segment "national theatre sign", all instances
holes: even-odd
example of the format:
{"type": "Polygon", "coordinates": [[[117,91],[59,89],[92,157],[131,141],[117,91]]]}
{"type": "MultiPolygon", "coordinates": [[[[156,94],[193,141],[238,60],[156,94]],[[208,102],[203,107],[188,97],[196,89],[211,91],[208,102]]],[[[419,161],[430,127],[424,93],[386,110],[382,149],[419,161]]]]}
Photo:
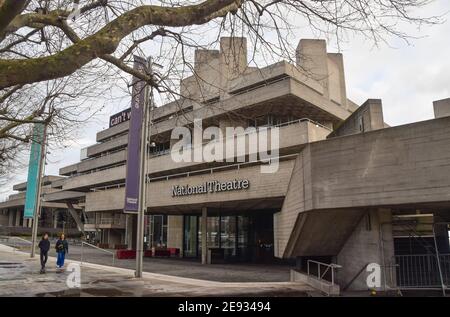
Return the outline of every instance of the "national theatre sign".
{"type": "Polygon", "coordinates": [[[192,186],[188,185],[180,186],[182,185],[176,185],[172,186],[172,197],[181,196],[203,194],[228,191],[245,190],[249,188],[250,184],[249,179],[243,179],[241,180],[235,179],[231,181],[222,182],[216,181],[208,181],[201,184],[192,186]]]}

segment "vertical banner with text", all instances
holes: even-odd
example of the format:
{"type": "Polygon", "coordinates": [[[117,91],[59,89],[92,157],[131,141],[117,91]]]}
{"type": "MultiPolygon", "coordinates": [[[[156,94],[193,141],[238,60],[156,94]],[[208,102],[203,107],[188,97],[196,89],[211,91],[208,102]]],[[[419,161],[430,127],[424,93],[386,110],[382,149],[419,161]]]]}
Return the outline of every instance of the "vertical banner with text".
{"type": "MultiPolygon", "coordinates": [[[[125,200],[124,213],[137,213],[139,208],[139,203],[138,199],[139,195],[140,167],[140,153],[141,135],[145,102],[145,91],[146,83],[138,78],[133,77],[132,97],[131,106],[131,114],[129,127],[126,171],[125,194],[125,200]]],[[[147,63],[145,59],[134,55],[134,68],[141,72],[145,72],[147,63]]]]}
{"type": "Polygon", "coordinates": [[[42,123],[35,123],[33,130],[33,134],[29,162],[27,182],[25,203],[24,212],[24,218],[29,219],[34,217],[37,201],[39,199],[38,195],[39,187],[38,183],[41,164],[42,151],[44,138],[44,131],[45,125],[42,123]]]}

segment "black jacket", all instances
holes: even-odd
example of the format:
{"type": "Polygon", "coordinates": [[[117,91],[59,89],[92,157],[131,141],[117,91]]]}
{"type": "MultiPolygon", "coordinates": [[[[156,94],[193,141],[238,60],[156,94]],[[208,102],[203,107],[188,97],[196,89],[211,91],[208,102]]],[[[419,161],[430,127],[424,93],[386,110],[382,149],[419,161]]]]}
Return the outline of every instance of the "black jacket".
{"type": "Polygon", "coordinates": [[[49,251],[50,247],[50,241],[47,239],[43,239],[39,242],[38,246],[40,249],[41,253],[47,253],[49,251]]]}
{"type": "Polygon", "coordinates": [[[61,252],[68,253],[68,242],[65,240],[58,239],[56,243],[55,248],[57,253],[61,252]]]}

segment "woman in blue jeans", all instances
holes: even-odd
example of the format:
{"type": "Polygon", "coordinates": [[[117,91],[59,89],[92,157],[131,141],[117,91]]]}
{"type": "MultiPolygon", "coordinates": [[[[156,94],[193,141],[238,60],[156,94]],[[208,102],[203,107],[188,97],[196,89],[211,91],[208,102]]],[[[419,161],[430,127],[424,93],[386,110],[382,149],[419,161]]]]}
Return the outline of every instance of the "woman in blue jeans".
{"type": "Polygon", "coordinates": [[[66,253],[68,254],[68,243],[65,239],[65,238],[64,234],[61,234],[60,237],[56,243],[55,248],[56,248],[57,256],[57,262],[56,264],[57,268],[61,268],[64,266],[64,262],[66,253]]]}

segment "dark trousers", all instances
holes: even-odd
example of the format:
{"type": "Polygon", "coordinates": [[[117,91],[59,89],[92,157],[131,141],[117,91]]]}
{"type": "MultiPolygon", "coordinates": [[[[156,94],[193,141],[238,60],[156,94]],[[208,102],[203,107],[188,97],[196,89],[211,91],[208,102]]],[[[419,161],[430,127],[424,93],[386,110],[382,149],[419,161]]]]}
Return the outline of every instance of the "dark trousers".
{"type": "Polygon", "coordinates": [[[46,252],[42,252],[40,253],[40,257],[41,269],[44,270],[45,268],[45,267],[48,257],[48,253],[46,252]]]}

